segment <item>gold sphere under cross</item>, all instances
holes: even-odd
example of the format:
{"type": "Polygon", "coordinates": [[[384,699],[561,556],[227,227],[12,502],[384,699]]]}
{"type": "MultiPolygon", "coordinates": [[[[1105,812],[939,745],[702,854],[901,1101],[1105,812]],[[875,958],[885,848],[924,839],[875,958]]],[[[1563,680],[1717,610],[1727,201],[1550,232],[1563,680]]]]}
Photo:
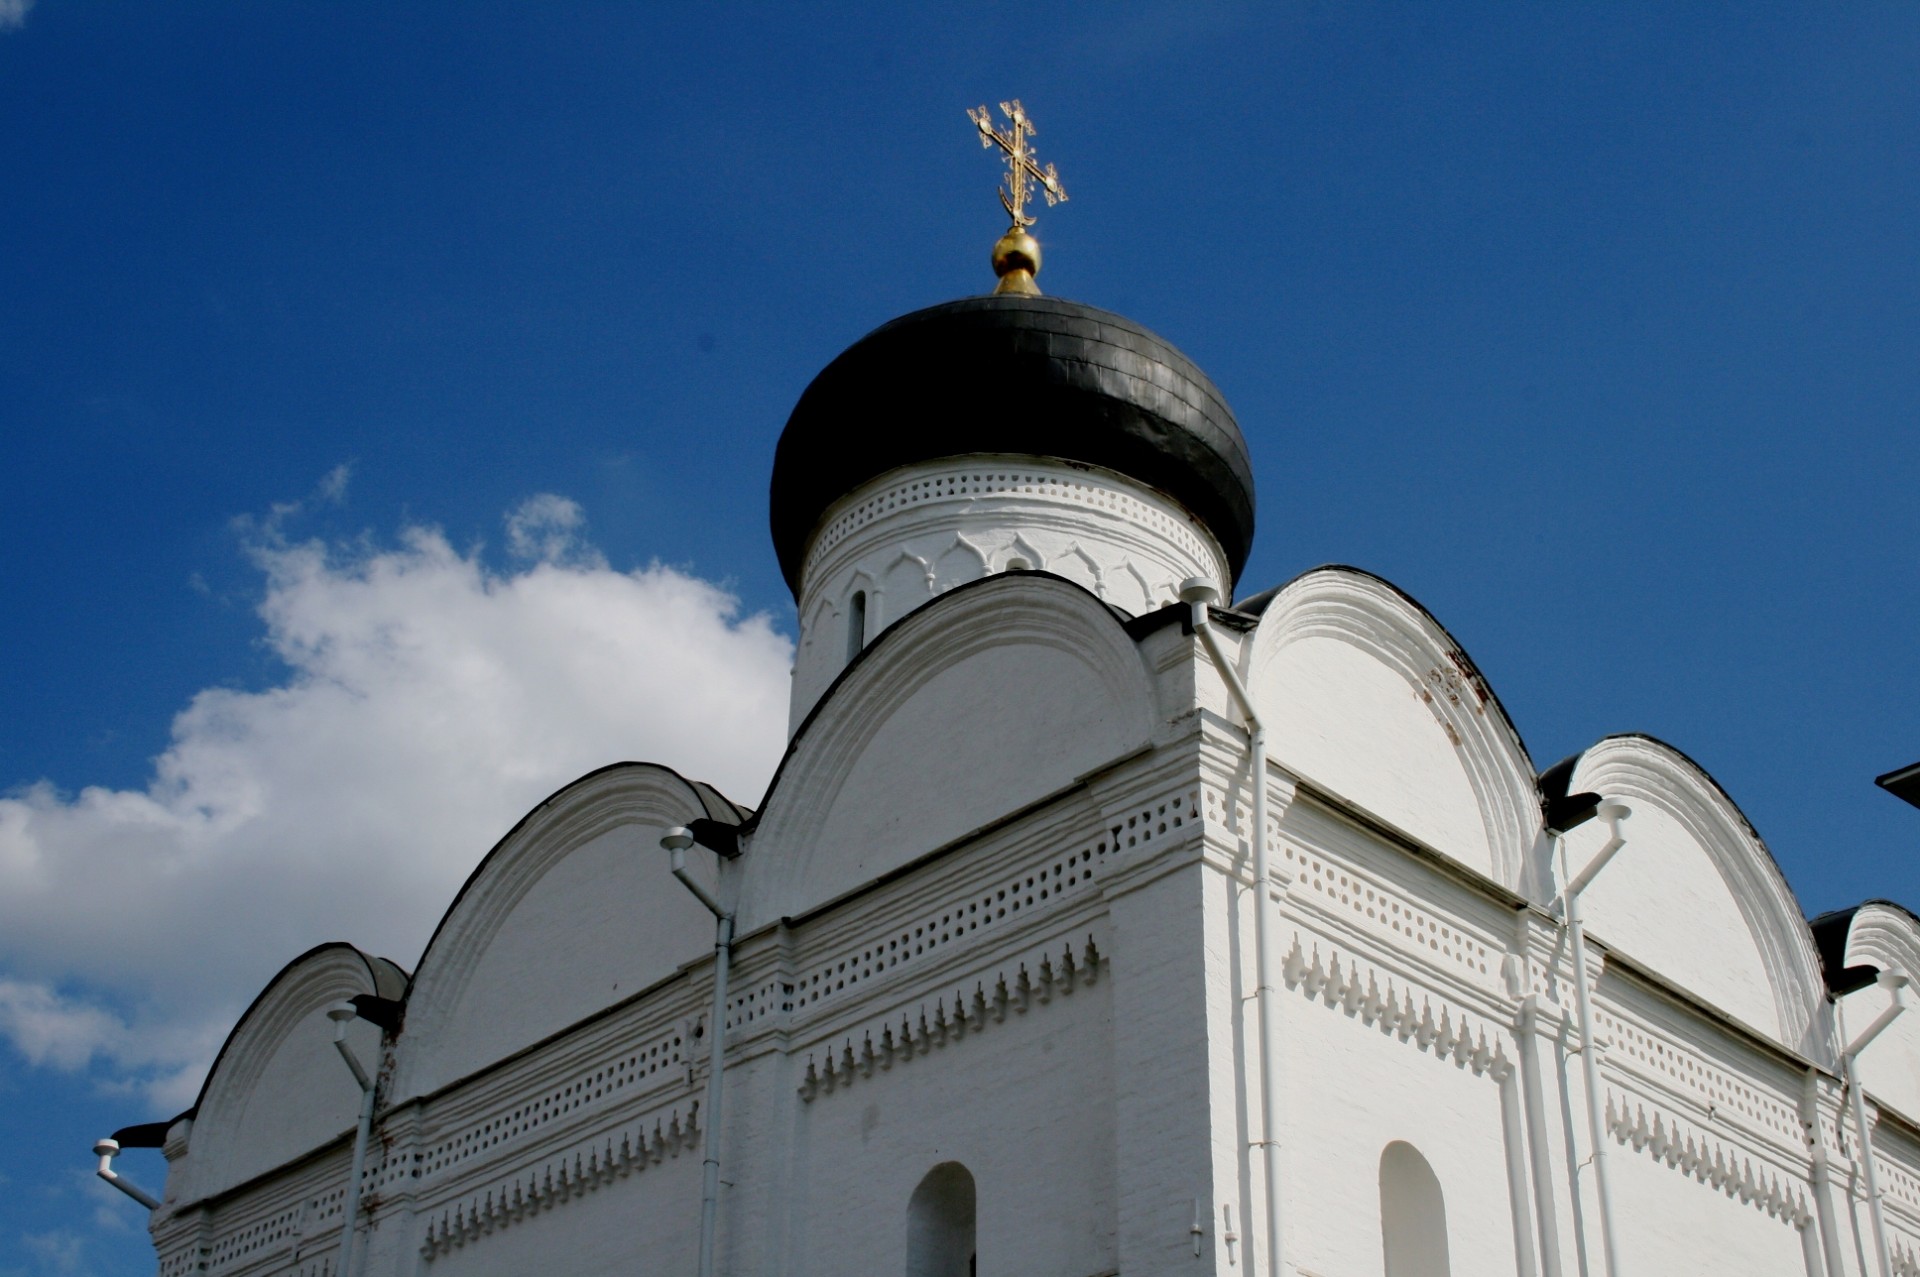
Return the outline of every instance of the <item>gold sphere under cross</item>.
{"type": "Polygon", "coordinates": [[[993,248],[992,263],[999,280],[995,293],[1040,294],[1034,279],[1042,261],[1038,243],[1026,230],[1036,220],[1025,212],[1033,187],[1037,187],[1049,206],[1068,200],[1053,164],[1039,167],[1027,140],[1038,132],[1017,99],[999,104],[1010,125],[1006,130],[995,128],[985,105],[968,111],[984,147],[1000,146],[1009,167],[1009,177],[998,194],[1013,223],[993,248]]]}

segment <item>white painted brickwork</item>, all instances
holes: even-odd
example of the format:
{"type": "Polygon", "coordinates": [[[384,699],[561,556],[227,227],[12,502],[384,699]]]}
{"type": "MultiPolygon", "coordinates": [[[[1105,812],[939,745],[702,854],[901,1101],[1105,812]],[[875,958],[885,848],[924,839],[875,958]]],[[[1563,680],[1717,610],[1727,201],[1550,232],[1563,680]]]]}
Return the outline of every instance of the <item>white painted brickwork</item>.
{"type": "MultiPolygon", "coordinates": [[[[1364,572],[1326,568],[1289,583],[1259,617],[1219,614],[1214,627],[1269,727],[1271,882],[1252,882],[1248,742],[1226,683],[1169,599],[1185,577],[1225,575],[1219,546],[1167,500],[1120,477],[1030,457],[950,460],[874,479],[827,514],[805,564],[793,748],[730,862],[695,848],[696,871],[740,921],[723,1024],[710,1024],[711,920],[667,875],[656,850],[667,827],[743,814],[664,767],[627,763],[587,776],[540,807],[486,858],[410,979],[341,945],[307,954],[272,984],[222,1052],[199,1111],[169,1132],[166,1204],[152,1219],[162,1277],[336,1275],[355,1095],[328,1043],[322,1008],[359,992],[406,999],[402,1032],[351,1031],[382,1085],[361,1200],[366,1277],[692,1273],[697,1249],[705,1092],[717,1036],[727,1044],[717,1267],[733,1277],[910,1274],[909,1237],[973,1238],[970,1254],[913,1270],[1058,1277],[1271,1275],[1261,1119],[1274,1102],[1288,1277],[1598,1277],[1606,1272],[1581,1064],[1594,1052],[1623,1277],[1703,1273],[1869,1277],[1874,1251],[1839,1070],[1844,1021],[1870,1022],[1888,995],[1871,984],[1835,1004],[1794,899],[1738,810],[1692,762],[1645,737],[1611,737],[1582,754],[1570,784],[1627,801],[1626,847],[1585,898],[1597,1041],[1581,1043],[1556,883],[1599,849],[1600,822],[1573,831],[1557,866],[1532,763],[1474,663],[1418,605],[1364,572]],[[1255,912],[1265,891],[1277,924],[1272,1024],[1256,1016],[1255,912]],[[909,1228],[921,1183],[971,1184],[971,1210],[909,1228]],[[867,631],[850,646],[843,625],[858,592],[867,631]],[[1270,1058],[1283,1082],[1272,1098],[1259,1082],[1270,1058]]],[[[1920,1274],[1920,1020],[1898,1022],[1864,1064],[1894,1272],[1920,1274]]],[[[1845,964],[1920,970],[1920,928],[1900,909],[1870,905],[1851,922],[1845,964]]]]}
{"type": "Polygon", "coordinates": [[[1111,471],[1049,459],[985,455],[956,458],[896,470],[858,488],[825,513],[806,557],[798,603],[802,623],[794,675],[791,730],[795,730],[847,663],[848,655],[908,613],[956,586],[1011,569],[1045,570],[1074,581],[1109,603],[1135,616],[1175,601],[1180,583],[1194,576],[1225,580],[1225,558],[1207,530],[1166,497],[1111,471]],[[848,636],[857,615],[863,632],[857,643],[848,636]]]}
{"type": "MultiPolygon", "coordinates": [[[[976,1182],[980,1273],[1266,1273],[1264,1190],[1253,1140],[1260,1105],[1244,746],[1204,656],[1175,620],[1138,640],[1142,695],[1187,697],[1185,713],[1154,715],[1142,744],[1099,769],[950,844],[905,846],[885,881],[834,899],[836,878],[793,874],[774,832],[832,826],[837,804],[883,801],[873,790],[805,792],[793,800],[816,817],[775,816],[781,794],[719,886],[743,901],[772,873],[790,910],[741,936],[728,1013],[729,1062],[720,1259],[729,1274],[906,1273],[908,1198],[931,1167],[958,1161],[976,1182]]],[[[1530,853],[1489,856],[1540,832],[1482,832],[1503,807],[1456,762],[1465,846],[1430,846],[1353,796],[1319,787],[1312,741],[1361,736],[1365,725],[1330,723],[1304,733],[1269,778],[1281,915],[1281,1115],[1290,1269],[1320,1277],[1382,1274],[1381,1165],[1389,1144],[1414,1149],[1442,1191],[1450,1273],[1601,1273],[1566,963],[1560,926],[1529,887],[1530,853]]],[[[696,1240],[710,958],[694,945],[676,969],[632,967],[631,992],[551,1035],[535,987],[486,990],[488,1013],[527,1004],[526,1041],[507,1023],[488,1030],[502,1053],[435,1066],[452,1079],[384,1106],[366,1182],[368,1272],[386,1275],[689,1272],[696,1240]]],[[[1847,1275],[1871,1259],[1825,1019],[1774,982],[1779,934],[1692,956],[1608,920],[1627,883],[1594,908],[1602,1075],[1624,1274],[1824,1272],[1806,1104],[1833,1172],[1827,1205],[1847,1275]],[[1639,943],[1649,966],[1604,958],[1614,934],[1639,943]],[[1712,977],[1689,992],[1694,960],[1712,977]]],[[[154,1223],[162,1274],[335,1273],[351,1104],[338,1102],[330,1139],[241,1184],[214,1165],[252,1122],[210,1112],[177,1130],[167,1206],[154,1223]]],[[[483,871],[448,927],[530,953],[565,911],[538,888],[558,864],[644,843],[697,807],[685,783],[651,773],[597,778],[556,800],[541,838],[506,846],[483,871]],[[507,883],[529,907],[499,904],[507,883]]],[[[1640,847],[1641,889],[1725,900],[1700,916],[1769,919],[1767,896],[1744,901],[1713,863],[1740,850],[1640,847]]],[[[1898,1272],[1920,1258],[1920,1142],[1898,1116],[1876,1129],[1898,1272]]],[[[303,1027],[342,977],[293,979],[314,1004],[256,1039],[244,1025],[221,1067],[299,1079],[296,1050],[334,1067],[303,1027]]],[[[1018,577],[995,583],[1002,614],[1078,608],[1064,582],[1018,577]]],[[[608,936],[680,904],[665,882],[622,912],[584,901],[575,917],[608,936]]],[[[1637,786],[1643,807],[1674,791],[1678,815],[1643,821],[1648,838],[1676,839],[1699,786],[1673,771],[1637,786]]],[[[388,1085],[434,1046],[409,1027],[384,1053],[388,1085]]],[[[1650,745],[1606,765],[1657,777],[1666,757],[1650,745]]],[[[1422,690],[1408,679],[1406,702],[1457,753],[1422,690]]],[[[478,954],[443,953],[428,962],[491,972],[478,954]]],[[[1270,613],[1261,625],[1314,633],[1310,618],[1270,613]]],[[[845,751],[844,738],[826,730],[798,747],[845,751]]],[[[919,765],[936,774],[947,744],[930,739],[919,765]]],[[[1341,581],[1321,581],[1302,597],[1338,599],[1341,581]]],[[[254,1094],[247,1113],[274,1111],[275,1095],[254,1094]]],[[[1231,645],[1257,660],[1259,631],[1231,645]]],[[[900,709],[853,703],[848,719],[900,709]]],[[[420,1022],[462,1014],[451,1002],[420,1022]]]]}

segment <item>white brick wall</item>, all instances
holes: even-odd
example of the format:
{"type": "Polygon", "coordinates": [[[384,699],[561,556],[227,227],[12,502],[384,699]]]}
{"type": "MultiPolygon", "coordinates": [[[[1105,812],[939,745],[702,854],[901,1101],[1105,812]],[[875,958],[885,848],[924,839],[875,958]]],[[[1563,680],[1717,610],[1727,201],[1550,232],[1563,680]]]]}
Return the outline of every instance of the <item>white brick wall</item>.
{"type": "MultiPolygon", "coordinates": [[[[800,1276],[904,1272],[907,1200],[929,1168],[957,1159],[978,1183],[978,1270],[984,1274],[1266,1274],[1269,1241],[1258,1151],[1262,1035],[1253,1010],[1254,914],[1243,737],[1216,674],[1175,619],[1140,638],[1068,586],[1025,578],[998,584],[1011,634],[952,679],[849,680],[797,795],[776,792],[721,889],[752,906],[735,954],[720,1221],[722,1272],[800,1276]],[[1116,698],[1090,721],[1125,725],[1108,740],[1084,723],[1050,737],[1057,671],[1018,655],[1037,633],[1079,634],[1086,699],[1116,698]],[[972,741],[942,738],[969,693],[1008,708],[972,741]],[[943,778],[942,767],[1014,769],[984,789],[943,778]],[[863,750],[895,765],[885,785],[864,783],[863,750]],[[1018,782],[1085,752],[1037,790],[1018,782]],[[875,823],[881,803],[915,819],[875,823]]],[[[1383,1272],[1379,1160],[1391,1141],[1413,1144],[1441,1182],[1453,1273],[1572,1277],[1603,1272],[1564,939],[1540,887],[1540,830],[1515,816],[1513,793],[1531,786],[1485,700],[1431,709],[1402,667],[1423,631],[1409,603],[1398,649],[1364,672],[1367,696],[1342,694],[1355,660],[1252,659],[1279,632],[1324,634],[1281,600],[1251,638],[1225,633],[1273,720],[1309,715],[1279,741],[1333,742],[1352,765],[1371,739],[1419,728],[1420,747],[1383,739],[1378,754],[1447,800],[1432,825],[1373,806],[1382,778],[1341,791],[1276,749],[1271,784],[1282,976],[1277,1016],[1287,1255],[1296,1274],[1367,1277],[1383,1272]],[[1526,997],[1541,1009],[1535,1033],[1518,1031],[1526,997]]],[[[646,886],[587,868],[657,834],[682,799],[663,782],[603,827],[576,815],[608,795],[589,785],[477,876],[445,952],[431,953],[416,990],[455,989],[435,967],[487,973],[490,1047],[459,1021],[463,994],[423,998],[385,1063],[386,1097],[369,1182],[370,1274],[685,1273],[696,1248],[711,957],[695,936],[671,963],[628,934],[646,915],[620,907],[646,886]],[[503,935],[520,961],[459,949],[503,935]],[[419,1067],[454,1042],[462,1063],[419,1067]]],[[[1621,860],[1593,916],[1599,1020],[1624,1277],[1695,1272],[1817,1273],[1822,1240],[1800,1108],[1808,1084],[1836,1170],[1832,1195],[1845,1274],[1869,1255],[1821,1003],[1795,1004],[1795,944],[1771,895],[1725,865],[1748,852],[1682,819],[1702,787],[1656,749],[1635,749],[1645,802],[1682,814],[1639,826],[1671,853],[1621,860]],[[1698,893],[1708,954],[1631,918],[1634,892],[1698,893]]],[[[350,1108],[251,1182],[212,1197],[192,1186],[232,1181],[244,1127],[269,1122],[284,1097],[261,1092],[183,1132],[155,1233],[164,1273],[321,1273],[334,1261],[350,1108]]],[[[1876,1132],[1900,1262],[1920,1250],[1920,1139],[1895,1115],[1876,1132]]],[[[959,643],[927,612],[926,660],[959,643]]],[[[1372,589],[1320,584],[1315,608],[1372,589]]]]}

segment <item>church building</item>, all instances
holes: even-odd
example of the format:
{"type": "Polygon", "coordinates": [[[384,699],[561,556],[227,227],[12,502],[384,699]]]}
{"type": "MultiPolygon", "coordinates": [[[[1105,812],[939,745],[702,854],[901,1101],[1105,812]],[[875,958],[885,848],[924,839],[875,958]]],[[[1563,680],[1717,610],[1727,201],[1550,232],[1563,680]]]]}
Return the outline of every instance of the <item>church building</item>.
{"type": "Polygon", "coordinates": [[[996,258],[1001,290],[905,314],[853,343],[800,394],[773,457],[770,530],[800,617],[787,753],[755,809],[655,762],[613,762],[549,796],[484,855],[410,971],[339,942],[294,957],[237,1023],[192,1110],[99,1145],[103,1175],[121,1146],[160,1146],[170,1167],[150,1222],[161,1277],[496,1277],[543,1272],[808,1277],[1667,1277],[1890,1277],[1920,1273],[1920,1016],[1904,1017],[1906,972],[1920,969],[1920,922],[1885,901],[1808,922],[1756,830],[1707,772],[1670,744],[1614,735],[1551,767],[1531,758],[1480,669],[1423,606],[1365,570],[1324,566],[1273,588],[1238,580],[1256,532],[1253,472],[1239,424],[1207,374],[1140,323],[1036,290],[1039,258],[1016,202],[996,258]]]}

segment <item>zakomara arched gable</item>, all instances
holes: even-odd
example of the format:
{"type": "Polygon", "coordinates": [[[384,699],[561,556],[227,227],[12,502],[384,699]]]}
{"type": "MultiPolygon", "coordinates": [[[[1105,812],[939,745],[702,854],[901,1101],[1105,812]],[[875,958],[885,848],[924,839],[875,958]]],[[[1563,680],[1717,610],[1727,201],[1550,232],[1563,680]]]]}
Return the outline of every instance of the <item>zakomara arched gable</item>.
{"type": "MultiPolygon", "coordinates": [[[[660,840],[666,829],[702,818],[737,824],[745,815],[712,789],[655,764],[621,763],[593,772],[544,801],[495,847],[461,890],[426,949],[409,992],[404,1033],[398,1050],[393,1100],[431,1093],[665,979],[712,950],[713,918],[670,874],[660,840]]],[[[711,873],[712,857],[692,858],[694,872],[711,873]]]]}
{"type": "MultiPolygon", "coordinates": [[[[354,1131],[362,1091],[332,1045],[334,1026],[324,1013],[331,1004],[365,994],[397,999],[405,989],[406,973],[390,961],[368,955],[346,943],[320,944],[290,962],[263,989],[229,1034],[211,1069],[194,1110],[183,1180],[169,1182],[169,1193],[181,1201],[198,1200],[240,1184],[354,1131]]],[[[348,1042],[369,1065],[381,1058],[381,1031],[367,1020],[355,1020],[347,1028],[348,1042]]]]}
{"type": "Polygon", "coordinates": [[[1538,896],[1541,820],[1533,767],[1517,732],[1473,662],[1426,610],[1391,585],[1364,571],[1336,566],[1309,571],[1274,593],[1263,612],[1247,658],[1248,683],[1267,728],[1272,763],[1341,797],[1510,890],[1538,896]]]}
{"type": "Polygon", "coordinates": [[[798,733],[750,836],[741,901],[741,931],[813,909],[1075,782],[1083,775],[1147,745],[1157,719],[1155,683],[1118,616],[1082,587],[1044,572],[1022,572],[986,578],[943,594],[885,631],[836,681],[798,733]]]}
{"type": "MultiPolygon", "coordinates": [[[[1802,910],[1768,850],[1739,809],[1710,776],[1679,751],[1648,736],[1608,736],[1584,752],[1573,770],[1569,790],[1625,800],[1633,812],[1622,826],[1625,846],[1584,892],[1582,905],[1590,935],[1759,1032],[1812,1059],[1828,1056],[1819,1011],[1825,992],[1818,955],[1802,910]]],[[[1566,856],[1575,873],[1599,847],[1607,834],[1601,821],[1590,821],[1567,834],[1566,856]]]]}
{"type": "MultiPolygon", "coordinates": [[[[1904,1115],[1910,1123],[1920,1124],[1920,1015],[1910,1010],[1916,993],[1908,988],[1909,1011],[1896,1018],[1859,1056],[1859,1075],[1868,1094],[1904,1115]]],[[[1896,968],[1911,977],[1920,976],[1920,924],[1908,909],[1888,901],[1869,901],[1853,909],[1847,926],[1843,960],[1844,968],[1875,973],[1896,968]]],[[[1867,980],[1838,994],[1844,1030],[1849,1037],[1857,1037],[1889,1005],[1890,993],[1874,980],[1867,980]]]]}

